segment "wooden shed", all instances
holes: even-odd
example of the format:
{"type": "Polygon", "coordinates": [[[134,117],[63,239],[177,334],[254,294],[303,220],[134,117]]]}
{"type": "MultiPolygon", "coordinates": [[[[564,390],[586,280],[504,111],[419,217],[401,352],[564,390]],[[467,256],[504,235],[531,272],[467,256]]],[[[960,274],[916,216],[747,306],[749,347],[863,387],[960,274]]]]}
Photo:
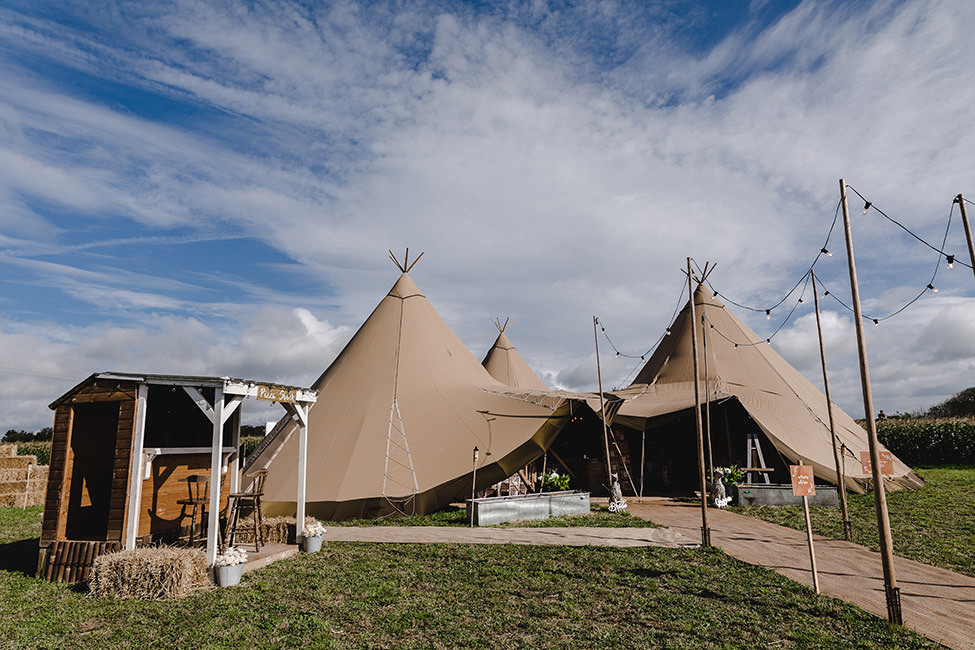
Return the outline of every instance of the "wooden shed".
{"type": "Polygon", "coordinates": [[[108,372],[93,374],[50,405],[55,412],[49,479],[40,542],[38,576],[57,581],[84,581],[95,557],[111,550],[187,538],[190,533],[206,542],[208,564],[212,565],[217,549],[219,518],[226,515],[227,494],[240,488],[240,404],[246,396],[281,403],[306,429],[308,406],[315,401],[315,392],[305,389],[223,377],[199,377],[108,372]],[[191,476],[203,476],[208,488],[205,511],[219,516],[193,520],[188,509],[178,502],[193,496],[191,476]]]}

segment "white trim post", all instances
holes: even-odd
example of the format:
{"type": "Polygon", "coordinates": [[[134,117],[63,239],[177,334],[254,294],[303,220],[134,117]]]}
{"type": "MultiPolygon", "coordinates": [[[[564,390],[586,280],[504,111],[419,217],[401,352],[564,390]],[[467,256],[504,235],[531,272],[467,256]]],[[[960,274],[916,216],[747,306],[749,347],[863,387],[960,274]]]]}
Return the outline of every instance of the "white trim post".
{"type": "MultiPolygon", "coordinates": [[[[232,493],[239,492],[239,487],[240,477],[239,473],[240,465],[239,451],[240,445],[240,417],[237,417],[233,429],[232,443],[234,451],[231,461],[228,468],[229,480],[229,491],[232,493]]],[[[242,409],[241,404],[244,398],[244,395],[234,395],[223,414],[222,419],[225,422],[231,418],[235,413],[242,409]]]]}
{"type": "Polygon", "coordinates": [[[211,456],[211,476],[209,488],[208,526],[206,555],[207,559],[207,565],[213,567],[217,552],[218,538],[221,475],[224,399],[222,386],[215,388],[213,408],[211,417],[213,425],[213,434],[211,456]]]}
{"type": "Polygon", "coordinates": [[[298,454],[298,462],[296,524],[296,542],[301,542],[303,538],[302,531],[304,524],[306,505],[307,457],[307,438],[308,408],[306,404],[296,404],[291,405],[297,415],[299,427],[298,454]]]}
{"type": "Polygon", "coordinates": [[[138,534],[144,469],[144,439],[146,419],[147,398],[148,384],[140,383],[137,390],[135,426],[133,436],[130,464],[128,499],[124,545],[125,549],[130,550],[135,548],[138,534]]]}

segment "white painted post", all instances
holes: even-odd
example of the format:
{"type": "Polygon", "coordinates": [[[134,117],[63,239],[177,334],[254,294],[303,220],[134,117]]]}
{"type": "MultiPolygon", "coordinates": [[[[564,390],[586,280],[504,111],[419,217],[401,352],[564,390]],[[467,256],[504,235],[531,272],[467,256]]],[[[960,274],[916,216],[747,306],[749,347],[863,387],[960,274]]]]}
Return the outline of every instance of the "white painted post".
{"type": "Polygon", "coordinates": [[[293,405],[299,420],[298,475],[297,498],[296,527],[296,541],[300,543],[303,539],[302,531],[304,523],[306,504],[306,482],[307,460],[307,415],[308,409],[306,405],[297,403],[293,405]]]}
{"type": "Polygon", "coordinates": [[[208,516],[208,523],[206,557],[208,566],[213,566],[217,552],[218,538],[221,474],[224,398],[222,386],[215,388],[213,408],[211,416],[213,427],[211,458],[211,471],[208,516]]]}
{"type": "Polygon", "coordinates": [[[138,387],[136,406],[136,415],[130,462],[128,501],[125,535],[125,550],[135,549],[139,526],[144,468],[144,440],[146,417],[148,384],[140,383],[138,387]]]}
{"type": "MultiPolygon", "coordinates": [[[[240,417],[239,414],[235,421],[233,430],[232,443],[234,451],[233,458],[229,466],[228,472],[229,476],[229,492],[234,493],[239,492],[240,474],[240,459],[239,455],[240,445],[240,417]]],[[[244,398],[238,395],[233,398],[227,412],[224,415],[224,419],[228,419],[234,415],[234,411],[238,411],[238,413],[242,410],[241,403],[244,398]]]]}

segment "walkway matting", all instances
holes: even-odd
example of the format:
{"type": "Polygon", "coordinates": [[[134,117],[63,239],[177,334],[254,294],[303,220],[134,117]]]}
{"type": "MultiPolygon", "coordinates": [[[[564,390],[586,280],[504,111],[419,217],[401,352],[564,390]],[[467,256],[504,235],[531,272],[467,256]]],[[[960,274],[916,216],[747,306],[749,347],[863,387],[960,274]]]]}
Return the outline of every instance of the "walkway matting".
{"type": "MultiPolygon", "coordinates": [[[[930,639],[959,650],[975,650],[975,578],[895,556],[894,571],[900,592],[904,625],[930,639]]],[[[805,585],[813,587],[806,533],[731,512],[709,508],[708,517],[712,545],[745,562],[766,567],[805,585]]],[[[814,545],[821,592],[854,604],[882,618],[888,618],[880,553],[846,541],[814,536],[814,545]]],[[[702,518],[700,505],[661,498],[648,499],[638,502],[630,501],[628,511],[632,514],[670,528],[700,542],[702,518]]]]}
{"type": "Polygon", "coordinates": [[[333,526],[326,531],[325,541],[346,541],[392,543],[444,543],[594,546],[610,546],[623,547],[656,546],[668,548],[697,547],[698,542],[676,531],[665,528],[598,528],[576,527],[554,528],[468,528],[452,526],[437,527],[389,526],[355,527],[333,526]]]}

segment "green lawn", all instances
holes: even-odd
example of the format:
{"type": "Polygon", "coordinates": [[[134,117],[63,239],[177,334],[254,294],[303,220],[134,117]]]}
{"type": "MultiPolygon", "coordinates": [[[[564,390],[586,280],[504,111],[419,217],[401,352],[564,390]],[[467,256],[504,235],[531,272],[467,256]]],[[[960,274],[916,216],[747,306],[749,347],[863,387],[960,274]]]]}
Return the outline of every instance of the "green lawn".
{"type": "MultiPolygon", "coordinates": [[[[25,574],[27,567],[0,566],[0,648],[250,648],[254,647],[391,648],[630,648],[642,647],[703,648],[925,648],[938,647],[919,636],[837,600],[819,595],[770,571],[740,562],[715,549],[686,550],[501,546],[328,543],[319,554],[297,556],[245,576],[240,587],[204,590],[180,600],[152,602],[89,597],[78,587],[42,582],[25,574]]],[[[0,509],[3,534],[0,559],[12,544],[36,544],[40,524],[39,509],[0,509]]]]}
{"type": "MultiPolygon", "coordinates": [[[[561,516],[545,519],[504,523],[494,527],[641,527],[654,528],[659,527],[652,522],[633,516],[626,512],[611,513],[606,506],[592,504],[590,515],[561,516]]],[[[354,519],[324,522],[326,527],[353,526],[456,526],[465,527],[469,526],[465,508],[451,506],[443,510],[427,515],[415,515],[380,518],[354,519]]]]}
{"type": "MultiPolygon", "coordinates": [[[[895,553],[899,555],[975,577],[975,469],[924,468],[917,470],[926,482],[925,488],[913,491],[904,490],[886,494],[895,553]]],[[[878,550],[879,543],[873,493],[859,495],[850,493],[848,500],[854,542],[878,550]]],[[[806,529],[801,506],[778,507],[766,506],[735,506],[733,511],[801,530],[806,529]]],[[[842,517],[839,508],[811,507],[810,511],[814,532],[821,535],[843,539],[842,517]]]]}

